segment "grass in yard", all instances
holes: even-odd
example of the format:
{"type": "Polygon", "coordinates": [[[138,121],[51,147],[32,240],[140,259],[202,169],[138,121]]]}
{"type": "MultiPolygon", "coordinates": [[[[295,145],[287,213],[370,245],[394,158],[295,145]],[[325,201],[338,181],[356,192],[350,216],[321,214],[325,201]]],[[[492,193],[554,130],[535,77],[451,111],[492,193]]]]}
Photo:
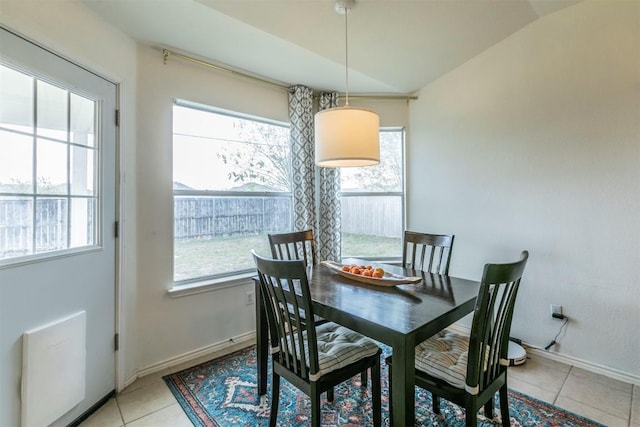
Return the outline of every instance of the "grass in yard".
{"type": "Polygon", "coordinates": [[[178,281],[193,278],[227,273],[256,268],[250,252],[254,248],[259,255],[270,256],[267,235],[254,235],[250,236],[242,236],[220,237],[210,240],[191,240],[176,242],[174,248],[175,253],[174,264],[174,280],[178,281]]]}
{"type": "MultiPolygon", "coordinates": [[[[270,257],[271,255],[266,235],[252,235],[250,236],[240,236],[220,237],[210,240],[188,240],[175,242],[174,275],[174,280],[178,281],[201,277],[223,274],[237,271],[254,269],[255,265],[250,252],[254,248],[258,254],[270,257]]],[[[368,235],[348,234],[343,234],[342,247],[342,256],[347,257],[399,257],[401,253],[401,239],[368,235]]]]}
{"type": "Polygon", "coordinates": [[[370,235],[344,233],[342,236],[342,257],[400,257],[402,253],[401,242],[401,237],[394,238],[370,235]]]}

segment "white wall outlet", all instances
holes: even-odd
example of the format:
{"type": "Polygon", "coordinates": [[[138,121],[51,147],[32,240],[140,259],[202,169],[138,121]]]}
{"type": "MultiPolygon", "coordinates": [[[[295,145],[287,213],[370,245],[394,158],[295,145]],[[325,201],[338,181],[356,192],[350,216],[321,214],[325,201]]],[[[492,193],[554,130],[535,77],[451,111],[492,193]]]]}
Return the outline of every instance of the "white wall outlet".
{"type": "Polygon", "coordinates": [[[254,295],[253,291],[247,291],[245,301],[246,305],[250,305],[254,304],[254,295]]]}
{"type": "Polygon", "coordinates": [[[561,315],[563,314],[562,310],[562,306],[560,305],[551,304],[550,307],[550,313],[553,318],[554,313],[555,314],[557,315],[561,315]]]}

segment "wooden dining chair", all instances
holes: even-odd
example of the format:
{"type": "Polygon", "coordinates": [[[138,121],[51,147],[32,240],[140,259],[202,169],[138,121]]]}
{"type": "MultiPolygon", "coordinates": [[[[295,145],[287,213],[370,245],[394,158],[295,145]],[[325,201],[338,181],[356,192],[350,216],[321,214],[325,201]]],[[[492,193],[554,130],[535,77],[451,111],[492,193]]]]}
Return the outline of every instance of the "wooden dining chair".
{"type": "Polygon", "coordinates": [[[337,385],[370,368],[372,372],[371,389],[374,427],[381,426],[380,349],[375,341],[349,329],[330,322],[318,326],[302,322],[303,316],[313,315],[313,310],[305,265],[302,260],[272,260],[261,257],[252,251],[257,268],[262,292],[266,303],[267,316],[272,338],[271,351],[273,360],[272,379],[272,397],[270,419],[270,427],[276,427],[279,400],[280,378],[284,377],[294,386],[309,396],[311,400],[311,427],[320,427],[320,395],[324,392],[329,392],[337,385]]]}
{"type": "MultiPolygon", "coordinates": [[[[493,405],[495,392],[499,392],[502,427],[510,426],[510,419],[507,392],[508,344],[515,303],[522,275],[528,259],[528,251],[523,251],[519,261],[502,264],[485,264],[480,288],[477,298],[469,337],[444,330],[416,346],[415,353],[415,385],[432,392],[433,412],[440,414],[440,397],[465,408],[466,426],[476,426],[478,409],[484,404],[485,417],[493,419],[493,405]]],[[[385,360],[390,367],[393,363],[392,356],[385,360]]]]}
{"type": "Polygon", "coordinates": [[[304,260],[305,266],[316,265],[317,261],[313,230],[309,229],[307,230],[274,234],[268,234],[268,237],[273,259],[286,260],[304,260]]]}
{"type": "MultiPolygon", "coordinates": [[[[300,231],[274,234],[268,234],[268,238],[273,259],[280,260],[302,260],[306,267],[316,264],[317,260],[315,247],[313,229],[300,231]]],[[[315,319],[316,325],[327,321],[315,315],[315,319]]]]}
{"type": "Polygon", "coordinates": [[[442,235],[421,233],[412,231],[404,231],[402,265],[406,268],[410,268],[416,270],[421,270],[430,273],[448,275],[450,262],[454,240],[454,235],[442,235]]]}
{"type": "MultiPolygon", "coordinates": [[[[304,261],[305,266],[313,265],[318,262],[316,254],[314,239],[314,234],[312,229],[285,233],[272,234],[268,234],[269,242],[273,259],[281,260],[300,260],[304,261]]],[[[361,374],[361,382],[363,386],[367,386],[368,376],[368,372],[366,371],[361,374]]],[[[316,325],[317,326],[328,321],[319,316],[315,315],[313,318],[316,325]]],[[[328,392],[328,400],[333,402],[333,390],[328,392]]],[[[302,322],[306,322],[303,316],[302,322]]]]}

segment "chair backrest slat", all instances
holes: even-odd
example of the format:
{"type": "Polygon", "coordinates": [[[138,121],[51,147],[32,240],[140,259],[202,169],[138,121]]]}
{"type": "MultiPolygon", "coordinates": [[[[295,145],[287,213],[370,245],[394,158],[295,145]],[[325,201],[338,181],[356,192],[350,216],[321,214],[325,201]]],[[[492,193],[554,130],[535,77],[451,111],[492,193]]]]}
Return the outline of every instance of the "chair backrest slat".
{"type": "Polygon", "coordinates": [[[480,288],[475,307],[470,336],[466,383],[472,387],[479,386],[480,392],[507,368],[501,362],[507,360],[508,344],[514,308],[517,295],[523,271],[528,259],[528,251],[523,251],[521,258],[518,262],[503,264],[486,264],[484,270],[480,288]]]}
{"type": "Polygon", "coordinates": [[[304,379],[309,379],[310,375],[317,373],[319,369],[316,333],[313,322],[306,322],[305,318],[313,318],[313,312],[307,275],[307,269],[303,260],[274,260],[261,257],[252,251],[258,274],[272,340],[272,351],[277,351],[276,356],[281,364],[304,379]]]}
{"type": "Polygon", "coordinates": [[[317,264],[317,262],[313,230],[306,230],[287,233],[268,234],[268,238],[273,258],[280,260],[303,260],[306,266],[317,264]]]}
{"type": "Polygon", "coordinates": [[[404,267],[436,274],[448,274],[454,239],[454,235],[442,235],[421,233],[410,231],[405,231],[403,241],[403,256],[402,263],[404,267]],[[427,264],[424,260],[428,260],[427,264]]]}

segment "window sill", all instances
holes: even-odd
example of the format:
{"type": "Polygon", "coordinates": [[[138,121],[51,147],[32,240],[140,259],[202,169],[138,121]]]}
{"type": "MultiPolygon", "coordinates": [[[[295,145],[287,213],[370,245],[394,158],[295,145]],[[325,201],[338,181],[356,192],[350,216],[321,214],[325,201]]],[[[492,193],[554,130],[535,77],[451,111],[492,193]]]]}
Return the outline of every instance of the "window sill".
{"type": "Polygon", "coordinates": [[[175,285],[168,290],[168,295],[173,298],[182,297],[201,293],[214,291],[238,286],[245,285],[251,282],[251,278],[255,276],[256,272],[250,272],[217,279],[189,283],[181,285],[175,285]]]}

